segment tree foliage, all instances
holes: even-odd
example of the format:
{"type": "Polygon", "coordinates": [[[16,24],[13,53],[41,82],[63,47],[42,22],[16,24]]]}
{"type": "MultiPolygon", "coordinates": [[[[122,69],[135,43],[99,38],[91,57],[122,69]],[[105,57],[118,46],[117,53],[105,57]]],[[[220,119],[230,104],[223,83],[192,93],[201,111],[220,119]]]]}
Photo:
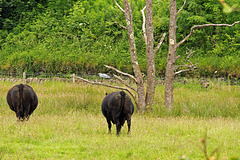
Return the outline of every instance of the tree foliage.
{"type": "MultiPolygon", "coordinates": [[[[115,22],[125,25],[123,13],[119,11],[112,0],[15,0],[1,0],[0,11],[0,70],[8,72],[25,71],[31,72],[70,73],[90,73],[103,72],[107,71],[103,64],[110,65],[129,73],[133,73],[128,48],[127,34],[115,22]]],[[[194,35],[178,49],[178,53],[184,57],[187,48],[191,49],[195,51],[195,61],[200,65],[196,75],[203,76],[211,76],[217,69],[219,76],[233,76],[240,77],[240,25],[229,28],[225,27],[212,27],[196,30],[194,35]]],[[[178,17],[177,40],[180,40],[188,34],[192,26],[197,24],[216,23],[226,23],[230,24],[235,21],[239,20],[239,12],[235,11],[229,12],[223,12],[223,7],[220,2],[213,0],[206,1],[198,0],[188,0],[184,8],[178,17]]],[[[132,0],[133,16],[137,50],[139,62],[142,71],[146,73],[145,50],[145,45],[142,36],[142,16],[140,11],[145,5],[145,0],[132,0]]],[[[153,15],[155,45],[160,41],[161,34],[168,31],[169,21],[169,0],[155,0],[153,3],[153,15]]],[[[165,71],[167,50],[167,43],[164,44],[156,55],[156,74],[162,76],[165,71]]],[[[230,6],[239,7],[240,3],[238,0],[224,0],[230,6]]],[[[184,0],[179,0],[177,6],[180,8],[184,0]]],[[[122,5],[120,0],[118,3],[122,5]]]]}

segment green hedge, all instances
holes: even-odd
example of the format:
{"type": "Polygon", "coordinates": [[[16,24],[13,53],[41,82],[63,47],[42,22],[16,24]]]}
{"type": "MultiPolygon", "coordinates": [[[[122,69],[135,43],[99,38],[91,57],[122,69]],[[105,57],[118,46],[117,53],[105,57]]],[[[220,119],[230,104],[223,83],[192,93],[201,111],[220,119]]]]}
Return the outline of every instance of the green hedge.
{"type": "MultiPolygon", "coordinates": [[[[54,1],[50,0],[34,2],[30,0],[28,4],[23,0],[18,2],[25,5],[14,5],[10,7],[17,0],[12,0],[8,2],[3,1],[0,10],[1,16],[0,23],[3,24],[0,33],[0,70],[8,72],[15,71],[39,72],[54,73],[89,73],[106,72],[110,71],[103,66],[105,64],[113,66],[126,72],[132,73],[132,68],[128,45],[128,37],[126,31],[119,27],[115,22],[125,25],[124,15],[116,6],[112,0],[90,0],[86,1],[68,0],[60,0],[54,1]],[[30,8],[22,7],[29,4],[30,8]]],[[[198,64],[198,70],[193,74],[199,76],[212,76],[215,71],[221,76],[225,76],[240,77],[239,69],[240,53],[240,24],[230,28],[226,27],[209,27],[202,29],[197,29],[187,42],[182,45],[177,52],[184,59],[186,50],[191,49],[195,52],[192,61],[198,64]]],[[[196,24],[215,23],[232,23],[239,20],[239,12],[234,11],[227,14],[222,12],[222,6],[219,2],[212,0],[205,2],[201,0],[189,0],[180,14],[178,19],[177,40],[179,41],[189,33],[191,27],[196,24]]],[[[144,0],[133,1],[133,17],[138,58],[142,72],[146,73],[146,64],[145,45],[142,36],[142,16],[140,11],[145,5],[144,0]]],[[[161,36],[165,31],[168,36],[169,14],[169,1],[155,1],[153,4],[153,13],[155,45],[160,40],[161,36]]],[[[156,63],[157,75],[163,76],[165,72],[167,52],[168,52],[168,38],[167,36],[160,50],[156,55],[156,63]]],[[[235,0],[225,0],[230,5],[240,5],[240,2],[235,0]]],[[[181,7],[183,0],[179,0],[177,6],[181,7]]],[[[176,63],[180,64],[181,60],[176,63]]],[[[122,2],[118,3],[122,6],[122,2]]]]}

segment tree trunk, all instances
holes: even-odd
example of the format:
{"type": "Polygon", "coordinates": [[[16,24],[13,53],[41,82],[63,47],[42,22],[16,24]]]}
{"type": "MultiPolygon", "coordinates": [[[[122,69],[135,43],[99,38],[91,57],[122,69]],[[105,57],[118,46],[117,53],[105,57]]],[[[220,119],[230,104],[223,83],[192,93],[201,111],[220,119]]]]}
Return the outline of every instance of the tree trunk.
{"type": "Polygon", "coordinates": [[[177,20],[176,5],[176,0],[171,0],[170,3],[170,15],[169,34],[169,47],[167,60],[167,64],[165,78],[165,104],[168,109],[171,110],[173,106],[173,96],[174,78],[175,65],[176,57],[176,51],[177,47],[176,40],[176,29],[177,25],[176,24],[177,20]]]}
{"type": "Polygon", "coordinates": [[[137,86],[138,102],[138,106],[139,112],[143,112],[145,110],[146,106],[145,98],[145,94],[143,82],[143,78],[141,73],[140,66],[139,68],[136,52],[136,48],[134,35],[134,31],[132,21],[132,11],[130,5],[127,0],[123,0],[124,8],[125,19],[126,19],[128,35],[129,43],[130,46],[129,46],[131,57],[134,73],[135,76],[137,80],[137,86]]]}
{"type": "Polygon", "coordinates": [[[146,49],[147,67],[147,82],[146,101],[146,105],[152,107],[153,102],[154,98],[155,90],[155,55],[153,47],[154,45],[153,33],[153,29],[152,10],[152,0],[146,0],[146,38],[147,36],[146,45],[146,49]]]}
{"type": "MultiPolygon", "coordinates": [[[[177,11],[176,4],[176,0],[170,0],[170,15],[169,34],[169,47],[167,60],[167,64],[165,78],[165,104],[168,109],[171,110],[173,106],[173,95],[174,83],[175,67],[175,63],[179,56],[176,56],[176,54],[177,48],[191,36],[196,28],[201,28],[211,26],[221,26],[232,27],[236,24],[240,23],[240,21],[235,22],[231,24],[210,24],[194,25],[191,29],[190,33],[182,40],[178,43],[176,41],[176,35],[177,21],[177,17],[180,12],[183,8],[186,3],[186,0],[184,2],[184,3],[181,8],[177,11]]],[[[176,74],[177,74],[184,71],[188,71],[196,68],[195,65],[191,64],[189,69],[176,72],[176,74]]],[[[188,60],[187,60],[188,62],[190,61],[188,60]]],[[[187,59],[189,58],[188,56],[187,59]]]]}

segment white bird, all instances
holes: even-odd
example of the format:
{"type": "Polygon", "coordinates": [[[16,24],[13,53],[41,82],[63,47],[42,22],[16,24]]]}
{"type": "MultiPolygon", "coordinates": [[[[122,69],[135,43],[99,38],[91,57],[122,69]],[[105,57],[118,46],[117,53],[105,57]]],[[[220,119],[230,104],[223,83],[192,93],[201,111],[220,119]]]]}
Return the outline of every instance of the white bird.
{"type": "Polygon", "coordinates": [[[110,76],[106,75],[108,74],[102,73],[98,73],[98,74],[101,78],[110,79],[110,76]]]}

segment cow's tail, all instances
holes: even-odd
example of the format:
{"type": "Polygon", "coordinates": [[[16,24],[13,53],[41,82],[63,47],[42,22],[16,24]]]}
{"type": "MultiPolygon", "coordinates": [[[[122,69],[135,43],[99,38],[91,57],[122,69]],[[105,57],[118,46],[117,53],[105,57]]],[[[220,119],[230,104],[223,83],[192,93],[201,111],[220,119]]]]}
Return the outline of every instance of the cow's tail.
{"type": "Polygon", "coordinates": [[[125,95],[127,94],[123,91],[120,92],[121,96],[121,102],[120,109],[118,113],[117,117],[118,119],[123,112],[125,100],[125,95]]]}
{"type": "Polygon", "coordinates": [[[19,93],[20,97],[19,95],[20,99],[19,97],[20,111],[20,117],[24,117],[24,112],[23,105],[22,101],[23,103],[23,89],[24,85],[22,84],[20,84],[19,87],[19,93]]]}

